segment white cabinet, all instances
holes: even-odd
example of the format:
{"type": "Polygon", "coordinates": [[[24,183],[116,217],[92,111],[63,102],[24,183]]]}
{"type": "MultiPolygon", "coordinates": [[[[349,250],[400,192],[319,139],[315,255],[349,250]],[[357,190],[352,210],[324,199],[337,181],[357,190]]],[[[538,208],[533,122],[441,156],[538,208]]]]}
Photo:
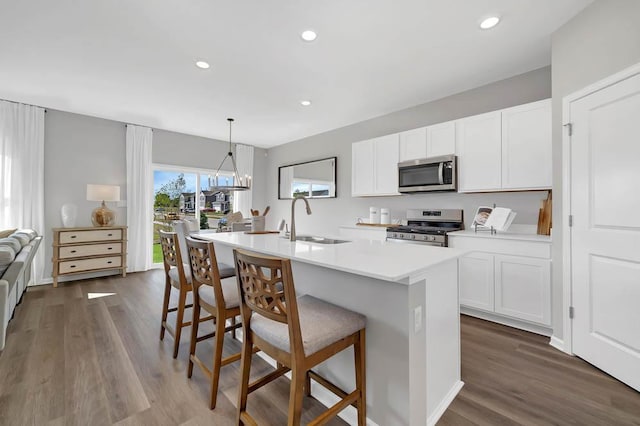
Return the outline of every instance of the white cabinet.
{"type": "Polygon", "coordinates": [[[552,183],[551,100],[549,99],[458,120],[456,127],[456,152],[458,158],[459,192],[473,192],[551,189],[552,183]]]}
{"type": "Polygon", "coordinates": [[[352,196],[375,196],[398,195],[398,179],[397,164],[399,160],[399,134],[394,134],[352,144],[352,196]]]}
{"type": "Polygon", "coordinates": [[[544,189],[552,187],[551,100],[549,99],[507,109],[502,111],[502,189],[544,189]]]}
{"type": "Polygon", "coordinates": [[[455,121],[448,122],[437,124],[426,128],[427,148],[426,157],[432,157],[455,154],[456,146],[456,125],[455,121]]]}
{"type": "Polygon", "coordinates": [[[551,335],[551,242],[549,237],[533,235],[525,235],[521,237],[505,234],[492,235],[488,234],[475,234],[471,231],[463,231],[449,234],[449,247],[472,251],[459,259],[459,280],[461,309],[463,313],[531,331],[551,335]]]}
{"type": "Polygon", "coordinates": [[[423,127],[399,133],[400,153],[399,162],[410,160],[427,158],[427,127],[423,127]]]}
{"type": "Polygon", "coordinates": [[[460,300],[460,304],[491,312],[494,311],[494,259],[493,255],[484,253],[474,252],[459,259],[460,300]]]}
{"type": "Polygon", "coordinates": [[[551,324],[550,292],[551,288],[550,275],[550,261],[546,259],[540,259],[518,256],[495,255],[495,312],[501,314],[532,322],[547,325],[551,324]]]}
{"type": "Polygon", "coordinates": [[[500,190],[502,181],[501,162],[502,158],[501,125],[502,116],[500,111],[498,111],[458,120],[456,131],[456,152],[458,156],[458,166],[459,192],[490,191],[500,190]]]}

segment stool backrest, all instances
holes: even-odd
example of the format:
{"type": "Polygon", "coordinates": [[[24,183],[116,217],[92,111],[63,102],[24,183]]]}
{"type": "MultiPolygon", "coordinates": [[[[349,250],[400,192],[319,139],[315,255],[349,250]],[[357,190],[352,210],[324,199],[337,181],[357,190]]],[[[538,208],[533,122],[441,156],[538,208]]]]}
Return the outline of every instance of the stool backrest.
{"type": "Polygon", "coordinates": [[[168,269],[172,266],[176,267],[182,264],[182,254],[179,243],[179,239],[178,235],[174,232],[168,232],[160,230],[159,233],[162,250],[165,269],[168,269]]]}
{"type": "Polygon", "coordinates": [[[250,320],[252,312],[278,322],[288,324],[290,339],[293,348],[302,348],[302,342],[295,290],[290,260],[262,255],[239,249],[234,249],[234,257],[240,297],[240,304],[244,327],[250,328],[250,320]]]}
{"type": "Polygon", "coordinates": [[[206,285],[212,287],[213,289],[217,307],[226,308],[222,288],[221,280],[217,262],[213,243],[202,241],[187,237],[186,242],[188,250],[189,262],[191,269],[194,297],[197,297],[199,285],[206,285]]]}

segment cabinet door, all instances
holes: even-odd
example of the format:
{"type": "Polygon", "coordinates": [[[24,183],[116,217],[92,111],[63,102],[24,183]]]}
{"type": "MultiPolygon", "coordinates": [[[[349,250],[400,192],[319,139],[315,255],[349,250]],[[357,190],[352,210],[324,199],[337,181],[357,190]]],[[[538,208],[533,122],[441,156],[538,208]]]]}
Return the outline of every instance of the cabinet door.
{"type": "Polygon", "coordinates": [[[427,157],[427,128],[425,127],[399,133],[400,143],[400,155],[399,160],[400,162],[409,160],[422,159],[427,157]]]}
{"type": "Polygon", "coordinates": [[[502,188],[507,189],[546,189],[552,187],[552,151],[551,100],[549,99],[503,110],[502,115],[502,188]]]}
{"type": "Polygon", "coordinates": [[[501,314],[549,326],[551,322],[551,304],[550,289],[551,285],[549,260],[515,256],[495,255],[495,312],[501,314]]]}
{"type": "Polygon", "coordinates": [[[374,157],[374,140],[352,143],[352,196],[372,195],[374,191],[374,168],[375,164],[374,157]]]}
{"type": "Polygon", "coordinates": [[[455,137],[456,133],[456,126],[455,121],[451,121],[427,127],[426,134],[427,132],[427,157],[431,157],[454,154],[455,152],[455,145],[456,141],[455,137]]]}
{"type": "Polygon", "coordinates": [[[459,192],[489,191],[501,189],[501,160],[502,156],[501,143],[501,112],[498,111],[462,119],[456,122],[456,151],[458,155],[459,192]]]}
{"type": "Polygon", "coordinates": [[[398,134],[394,134],[381,137],[375,139],[375,146],[374,150],[375,162],[374,173],[375,171],[375,181],[374,193],[377,195],[399,195],[398,190],[398,171],[399,149],[399,138],[398,134]]]}
{"type": "Polygon", "coordinates": [[[467,306],[491,312],[494,312],[494,255],[483,253],[471,253],[459,259],[460,305],[467,306]]]}

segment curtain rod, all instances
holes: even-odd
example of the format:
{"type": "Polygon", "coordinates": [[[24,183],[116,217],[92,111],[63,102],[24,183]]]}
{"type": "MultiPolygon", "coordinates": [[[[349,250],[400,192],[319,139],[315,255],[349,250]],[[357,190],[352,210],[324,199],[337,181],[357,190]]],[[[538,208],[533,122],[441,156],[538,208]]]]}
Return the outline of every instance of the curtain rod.
{"type": "Polygon", "coordinates": [[[44,109],[45,114],[47,111],[46,107],[42,107],[42,106],[25,103],[6,99],[0,99],[0,100],[11,103],[22,105],[24,105],[36,107],[44,109]]]}

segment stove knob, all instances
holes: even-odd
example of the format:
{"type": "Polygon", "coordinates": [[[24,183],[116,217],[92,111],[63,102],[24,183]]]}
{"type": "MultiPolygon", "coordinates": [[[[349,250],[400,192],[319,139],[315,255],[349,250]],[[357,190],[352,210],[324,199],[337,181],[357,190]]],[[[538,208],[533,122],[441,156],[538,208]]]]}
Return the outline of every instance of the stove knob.
{"type": "Polygon", "coordinates": [[[429,236],[428,239],[430,241],[435,241],[435,236],[429,236]]]}
{"type": "Polygon", "coordinates": [[[392,233],[391,236],[391,238],[398,238],[398,234],[396,233],[392,233]]]}
{"type": "Polygon", "coordinates": [[[414,240],[416,239],[416,236],[415,235],[411,235],[411,239],[414,240]]]}

